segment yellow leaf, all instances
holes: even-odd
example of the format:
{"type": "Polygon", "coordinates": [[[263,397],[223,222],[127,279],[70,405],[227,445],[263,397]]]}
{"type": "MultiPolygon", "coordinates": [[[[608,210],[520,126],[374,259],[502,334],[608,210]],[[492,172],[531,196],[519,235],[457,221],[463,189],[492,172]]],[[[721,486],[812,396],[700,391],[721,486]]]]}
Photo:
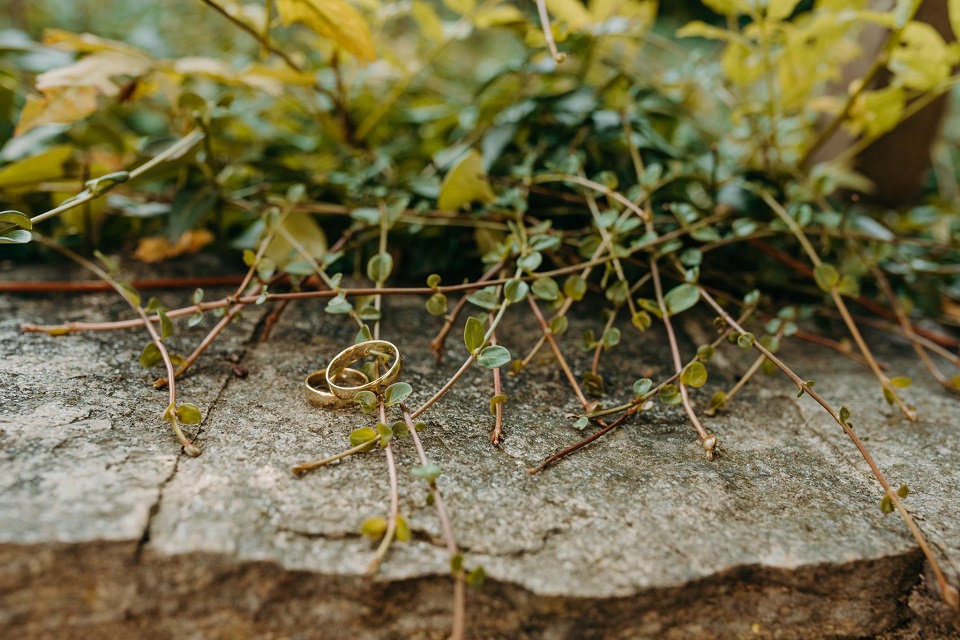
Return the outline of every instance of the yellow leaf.
{"type": "Polygon", "coordinates": [[[43,44],[50,46],[56,46],[57,48],[82,53],[92,53],[105,51],[120,52],[129,55],[146,55],[143,51],[125,43],[118,41],[102,38],[88,33],[80,34],[58,29],[44,29],[43,44]]]}
{"type": "Polygon", "coordinates": [[[150,237],[141,239],[135,252],[134,257],[144,263],[154,263],[185,254],[195,253],[214,240],[213,234],[204,228],[196,230],[189,230],[180,236],[175,244],[170,244],[166,237],[150,237]]]}
{"type": "Polygon", "coordinates": [[[21,113],[19,121],[15,130],[15,135],[20,135],[39,125],[53,123],[69,124],[77,121],[95,112],[97,108],[97,100],[98,92],[93,87],[73,87],[61,90],[48,92],[44,97],[29,96],[21,113]]]}
{"type": "Polygon", "coordinates": [[[894,83],[921,91],[931,89],[948,77],[950,73],[950,52],[944,40],[932,26],[925,23],[911,22],[903,29],[899,45],[893,49],[888,67],[895,74],[894,83]]]}
{"type": "Polygon", "coordinates": [[[438,207],[443,210],[456,210],[474,201],[487,202],[494,200],[495,196],[486,178],[480,154],[472,149],[450,170],[442,182],[438,202],[438,207]]]}
{"type": "MultiPolygon", "coordinates": [[[[282,221],[281,228],[292,237],[306,250],[310,257],[320,261],[326,253],[328,246],[326,236],[322,229],[309,214],[290,214],[282,221]]],[[[271,241],[264,253],[265,257],[270,258],[281,269],[291,262],[305,259],[279,231],[271,241]]]]}
{"type": "Polygon", "coordinates": [[[67,87],[92,87],[104,95],[111,96],[118,94],[121,87],[111,79],[117,76],[139,76],[150,68],[150,62],[147,58],[111,51],[104,51],[91,54],[70,65],[48,71],[36,77],[36,88],[44,93],[52,89],[67,87]]]}
{"type": "Polygon", "coordinates": [[[738,34],[723,28],[709,25],[701,21],[694,20],[686,24],[675,32],[678,38],[695,37],[718,40],[730,41],[739,39],[738,34]]]}
{"type": "Polygon", "coordinates": [[[784,20],[792,14],[800,0],[767,0],[766,15],[770,20],[784,20]]]}
{"type": "Polygon", "coordinates": [[[288,25],[296,23],[303,24],[319,34],[330,39],[363,62],[372,62],[376,57],[375,47],[366,21],[358,11],[344,0],[277,0],[276,7],[283,24],[288,25]]]}
{"type": "Polygon", "coordinates": [[[98,95],[116,96],[122,88],[112,78],[119,76],[139,77],[151,68],[151,60],[136,53],[102,50],[91,54],[70,65],[45,72],[36,77],[36,88],[43,93],[43,98],[29,97],[25,105],[15,133],[19,135],[41,124],[52,123],[70,123],[78,121],[96,111],[98,95]]]}
{"type": "Polygon", "coordinates": [[[42,153],[6,166],[0,170],[0,187],[7,188],[20,185],[30,185],[37,182],[59,178],[64,175],[63,164],[72,156],[72,151],[69,145],[62,145],[50,149],[42,153]]]}
{"type": "Polygon", "coordinates": [[[948,0],[948,9],[949,19],[955,38],[960,39],[960,0],[948,0]]]}
{"type": "Polygon", "coordinates": [[[653,24],[656,14],[658,4],[657,0],[591,0],[589,6],[590,13],[595,21],[602,21],[617,16],[639,21],[644,27],[653,24]]]}
{"type": "Polygon", "coordinates": [[[725,49],[721,59],[721,65],[725,74],[731,82],[743,86],[750,85],[761,77],[763,69],[760,57],[755,50],[739,42],[731,42],[725,49]]]}
{"type": "Polygon", "coordinates": [[[443,0],[443,4],[452,11],[461,15],[468,13],[474,9],[476,4],[475,0],[443,0]]]}
{"type": "Polygon", "coordinates": [[[576,30],[582,29],[588,26],[592,23],[592,17],[583,4],[577,0],[545,0],[546,6],[550,15],[558,21],[566,22],[569,28],[576,30]]]}
{"type": "Polygon", "coordinates": [[[485,10],[478,11],[473,20],[474,24],[480,28],[487,28],[512,24],[523,23],[526,21],[526,16],[518,9],[514,6],[510,5],[501,5],[485,10]]]}
{"type": "Polygon", "coordinates": [[[727,16],[734,16],[740,14],[745,14],[750,12],[750,4],[745,0],[702,0],[704,5],[716,13],[727,16]]]}
{"type": "Polygon", "coordinates": [[[411,9],[411,15],[417,23],[423,36],[428,40],[439,42],[443,40],[443,25],[441,20],[432,6],[422,0],[414,0],[411,9]]]}
{"type": "Polygon", "coordinates": [[[902,119],[906,102],[906,93],[902,87],[889,86],[882,89],[871,91],[866,91],[861,95],[852,109],[851,120],[853,125],[857,128],[861,128],[870,137],[876,137],[894,128],[902,119]]]}

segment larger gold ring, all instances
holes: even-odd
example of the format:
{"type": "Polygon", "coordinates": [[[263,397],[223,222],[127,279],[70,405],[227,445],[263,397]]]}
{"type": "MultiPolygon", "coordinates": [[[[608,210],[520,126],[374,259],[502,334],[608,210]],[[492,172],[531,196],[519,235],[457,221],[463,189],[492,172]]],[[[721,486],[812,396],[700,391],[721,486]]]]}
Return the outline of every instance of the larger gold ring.
{"type": "Polygon", "coordinates": [[[349,347],[338,354],[328,365],[326,372],[326,381],[331,392],[339,398],[346,401],[351,401],[359,392],[368,391],[376,392],[392,383],[399,377],[402,367],[402,359],[398,348],[392,343],[382,340],[370,340],[349,347]],[[366,383],[354,386],[346,386],[338,383],[341,373],[346,370],[349,365],[371,355],[386,358],[394,357],[394,362],[384,374],[366,383]]]}
{"type": "MultiPolygon", "coordinates": [[[[326,379],[326,369],[313,372],[307,376],[304,382],[304,393],[307,400],[316,405],[327,408],[336,408],[346,406],[345,402],[330,392],[326,379]]],[[[362,372],[347,367],[337,377],[340,381],[350,384],[357,384],[361,385],[367,382],[367,378],[362,372]]]]}

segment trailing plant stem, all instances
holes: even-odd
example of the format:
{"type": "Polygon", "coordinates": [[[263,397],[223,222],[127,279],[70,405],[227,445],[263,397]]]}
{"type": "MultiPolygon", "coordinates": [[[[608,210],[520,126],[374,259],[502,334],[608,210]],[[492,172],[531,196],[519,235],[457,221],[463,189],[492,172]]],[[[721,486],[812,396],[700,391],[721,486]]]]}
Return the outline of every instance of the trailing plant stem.
{"type": "MultiPolygon", "coordinates": [[[[753,347],[770,360],[796,384],[800,389],[811,397],[828,412],[854,444],[868,465],[871,471],[898,512],[930,564],[945,601],[954,608],[960,610],[960,603],[957,590],[949,584],[937,560],[919,527],[901,502],[896,492],[884,475],[863,443],[855,433],[849,422],[842,419],[837,411],[821,396],[791,369],[758,341],[754,341],[753,347]]],[[[746,331],[719,304],[705,289],[700,287],[701,296],[733,329],[741,333],[746,331]]]]}
{"type": "MultiPolygon", "coordinates": [[[[888,396],[895,401],[903,414],[909,421],[916,421],[918,417],[917,412],[905,404],[877,363],[835,285],[830,287],[829,294],[861,353],[866,360],[871,370],[888,396]]],[[[819,267],[822,263],[821,258],[804,233],[802,229],[783,207],[768,192],[762,192],[761,197],[781,220],[788,226],[803,248],[815,268],[819,267]]]]}

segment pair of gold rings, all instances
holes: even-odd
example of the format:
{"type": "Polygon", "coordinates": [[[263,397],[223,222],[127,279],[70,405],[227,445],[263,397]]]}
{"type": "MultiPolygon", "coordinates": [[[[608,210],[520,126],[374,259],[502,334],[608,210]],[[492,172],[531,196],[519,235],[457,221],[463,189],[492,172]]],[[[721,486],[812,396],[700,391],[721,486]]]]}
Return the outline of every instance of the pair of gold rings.
{"type": "Polygon", "coordinates": [[[307,376],[304,383],[304,391],[307,399],[314,404],[327,408],[338,408],[350,405],[357,394],[363,391],[377,392],[396,381],[402,371],[402,358],[398,349],[394,344],[383,340],[370,340],[353,345],[340,352],[326,367],[307,376]],[[385,373],[370,381],[363,372],[348,366],[370,356],[374,356],[383,360],[385,365],[392,357],[393,361],[385,373]]]}

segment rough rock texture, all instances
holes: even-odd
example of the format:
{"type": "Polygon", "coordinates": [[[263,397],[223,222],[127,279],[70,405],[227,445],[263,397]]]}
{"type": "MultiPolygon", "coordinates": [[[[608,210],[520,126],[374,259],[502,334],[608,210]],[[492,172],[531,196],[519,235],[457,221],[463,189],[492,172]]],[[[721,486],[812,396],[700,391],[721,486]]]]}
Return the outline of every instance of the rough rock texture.
{"type": "MultiPolygon", "coordinates": [[[[415,533],[412,542],[395,545],[377,576],[365,575],[374,547],[358,531],[365,518],[386,514],[389,502],[385,460],[379,452],[357,456],[296,479],[288,467],[346,449],[349,431],[372,422],[357,410],[323,411],[304,401],[301,380],[351,342],[357,329],[312,301],[290,306],[266,343],[256,339],[265,313],[255,308],[226,332],[178,388],[180,401],[199,404],[205,416],[197,438],[205,453],[195,460],[184,456],[161,416],[167,397],[136,362],[146,338],[142,329],[55,337],[19,333],[19,323],[129,318],[114,295],[2,296],[0,307],[0,638],[444,638],[449,629],[452,585],[435,511],[425,502],[426,486],[407,472],[417,461],[408,438],[395,445],[401,472],[401,510],[415,533]]],[[[471,638],[822,638],[826,637],[959,638],[955,619],[926,594],[923,559],[901,521],[878,510],[881,492],[851,444],[811,399],[800,399],[785,376],[759,380],[736,398],[729,412],[705,421],[722,442],[720,459],[709,464],[679,409],[658,407],[536,477],[525,470],[580,437],[565,415],[578,407],[551,358],[544,356],[519,378],[505,377],[507,439],[499,449],[489,445],[491,374],[474,368],[448,396],[425,414],[424,446],[445,472],[439,479],[468,567],[483,566],[488,580],[468,593],[471,638]]],[[[801,344],[785,350],[785,357],[830,400],[850,406],[851,420],[891,479],[912,489],[908,502],[956,583],[960,570],[960,488],[957,401],[929,383],[902,345],[881,345],[881,357],[918,382],[906,393],[923,415],[918,425],[894,417],[866,370],[838,355],[801,344]]],[[[414,386],[411,407],[425,401],[459,366],[466,354],[456,331],[445,362],[438,368],[426,347],[440,323],[421,312],[422,300],[388,302],[383,332],[405,355],[404,379],[414,386]]],[[[663,337],[653,331],[643,340],[626,340],[602,362],[610,403],[626,400],[634,378],[670,372],[663,337]]],[[[750,356],[733,347],[710,369],[711,381],[693,395],[700,405],[746,370],[750,356]]],[[[500,339],[517,355],[537,336],[525,308],[510,313],[500,339]]],[[[585,317],[560,340],[578,374],[590,365],[577,346],[579,331],[595,322],[585,317]]],[[[213,323],[208,319],[200,329],[181,328],[171,344],[187,353],[213,323]]],[[[167,305],[186,303],[185,293],[164,294],[167,305]]]]}

